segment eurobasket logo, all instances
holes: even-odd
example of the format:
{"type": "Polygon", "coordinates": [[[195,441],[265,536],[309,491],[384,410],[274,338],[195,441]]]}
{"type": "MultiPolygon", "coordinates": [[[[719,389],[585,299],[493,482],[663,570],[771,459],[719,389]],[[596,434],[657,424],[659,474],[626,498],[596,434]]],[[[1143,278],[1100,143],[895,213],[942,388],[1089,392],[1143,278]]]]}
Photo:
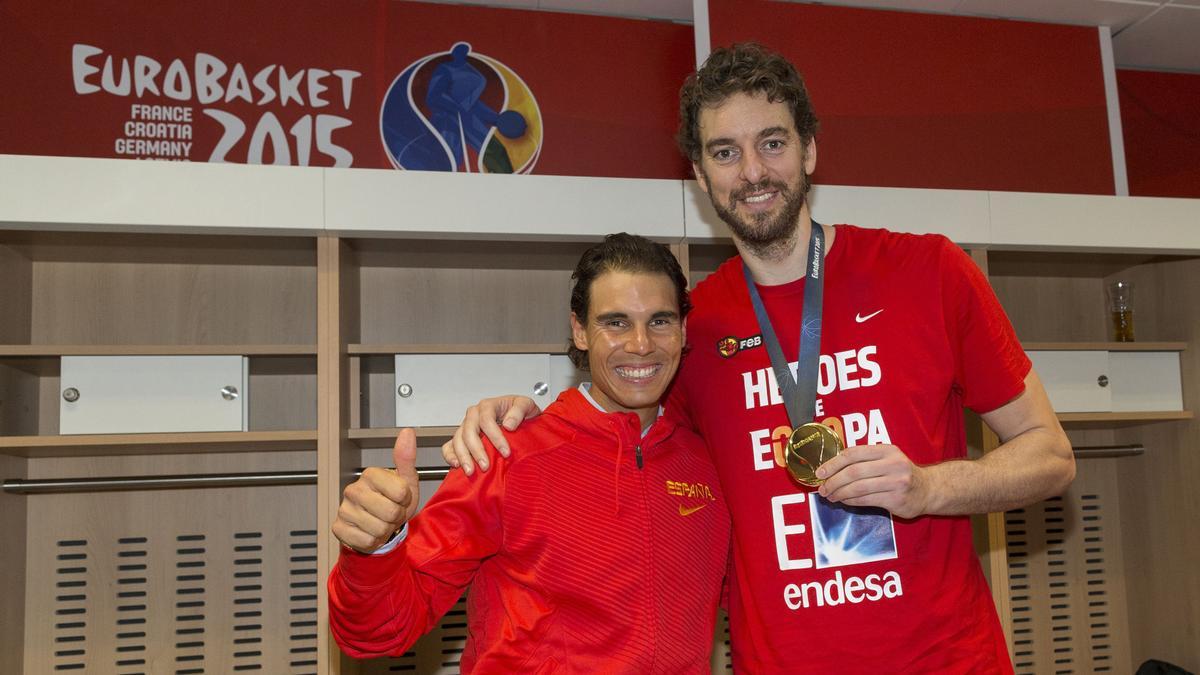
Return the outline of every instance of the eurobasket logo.
{"type": "Polygon", "coordinates": [[[495,59],[473,51],[470,43],[458,42],[448,51],[427,55],[410,64],[396,77],[384,98],[380,115],[381,137],[391,162],[397,169],[519,174],[530,173],[540,153],[543,138],[542,119],[534,96],[522,79],[511,69],[495,59]]]}

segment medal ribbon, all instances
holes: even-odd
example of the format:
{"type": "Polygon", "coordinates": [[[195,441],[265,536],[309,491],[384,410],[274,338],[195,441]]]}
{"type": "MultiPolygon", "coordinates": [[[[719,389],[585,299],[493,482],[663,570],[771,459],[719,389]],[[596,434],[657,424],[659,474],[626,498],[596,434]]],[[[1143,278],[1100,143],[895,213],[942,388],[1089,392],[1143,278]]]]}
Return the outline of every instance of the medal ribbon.
{"type": "Polygon", "coordinates": [[[813,220],[806,262],[804,298],[799,338],[797,374],[793,376],[749,268],[743,260],[743,272],[754,310],[789,419],[794,428],[810,422],[814,419],[818,378],[823,294],[824,240],[822,227],[813,220]]]}

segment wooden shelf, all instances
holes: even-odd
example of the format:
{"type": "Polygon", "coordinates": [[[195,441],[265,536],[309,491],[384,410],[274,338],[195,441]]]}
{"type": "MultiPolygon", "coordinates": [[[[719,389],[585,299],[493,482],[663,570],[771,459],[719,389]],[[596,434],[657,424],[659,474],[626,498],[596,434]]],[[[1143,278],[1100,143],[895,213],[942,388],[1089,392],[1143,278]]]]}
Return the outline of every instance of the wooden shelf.
{"type": "Polygon", "coordinates": [[[1029,342],[1022,345],[1025,350],[1046,351],[1153,351],[1157,352],[1168,351],[1185,351],[1187,347],[1187,342],[1029,342]]]}
{"type": "Polygon", "coordinates": [[[240,345],[38,345],[0,345],[0,357],[29,357],[139,355],[234,355],[257,356],[315,356],[317,352],[316,345],[246,344],[240,345]]]}
{"type": "Polygon", "coordinates": [[[1194,418],[1193,412],[1186,411],[1156,411],[1134,412],[1093,412],[1071,413],[1058,413],[1058,419],[1062,424],[1088,424],[1092,423],[1105,424],[1137,424],[1167,421],[1189,420],[1194,418]]]}
{"type": "Polygon", "coordinates": [[[347,351],[351,355],[430,354],[472,354],[476,353],[497,354],[520,354],[533,353],[566,354],[565,340],[563,343],[482,344],[418,344],[406,343],[384,344],[350,344],[347,351]]]}
{"type": "MultiPolygon", "coordinates": [[[[350,429],[347,437],[361,447],[383,447],[392,445],[400,430],[397,426],[392,428],[372,428],[350,429]]],[[[432,441],[430,440],[442,441],[449,440],[456,428],[452,426],[439,426],[437,427],[419,427],[415,428],[418,440],[432,441]]]]}
{"type": "Polygon", "coordinates": [[[317,430],[286,430],[279,431],[113,434],[30,436],[0,436],[0,454],[28,457],[75,455],[161,453],[189,452],[294,450],[315,449],[317,438],[317,430]]]}

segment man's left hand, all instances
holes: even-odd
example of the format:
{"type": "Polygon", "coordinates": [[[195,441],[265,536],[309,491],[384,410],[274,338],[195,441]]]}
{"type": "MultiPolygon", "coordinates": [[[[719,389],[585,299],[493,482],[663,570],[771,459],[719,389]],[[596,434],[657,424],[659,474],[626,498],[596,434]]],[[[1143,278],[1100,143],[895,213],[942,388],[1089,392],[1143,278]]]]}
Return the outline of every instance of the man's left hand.
{"type": "Polygon", "coordinates": [[[866,506],[881,507],[898,517],[913,518],[927,513],[930,490],[928,472],[910,461],[906,454],[895,445],[851,446],[818,468],[817,477],[825,480],[819,490],[821,496],[832,502],[837,502],[853,506],[866,506]]]}

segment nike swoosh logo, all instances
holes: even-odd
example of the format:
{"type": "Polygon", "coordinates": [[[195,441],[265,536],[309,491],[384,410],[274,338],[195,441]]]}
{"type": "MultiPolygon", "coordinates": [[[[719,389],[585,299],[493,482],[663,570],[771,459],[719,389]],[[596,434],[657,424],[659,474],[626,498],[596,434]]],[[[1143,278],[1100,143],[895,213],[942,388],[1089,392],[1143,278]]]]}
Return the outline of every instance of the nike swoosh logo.
{"type": "Polygon", "coordinates": [[[856,314],[855,319],[857,323],[862,323],[874,317],[883,311],[885,311],[881,309],[866,316],[862,316],[861,314],[856,314]]]}
{"type": "Polygon", "coordinates": [[[686,517],[706,507],[708,504],[702,504],[697,506],[685,508],[683,505],[679,505],[679,512],[680,516],[686,517]]]}

